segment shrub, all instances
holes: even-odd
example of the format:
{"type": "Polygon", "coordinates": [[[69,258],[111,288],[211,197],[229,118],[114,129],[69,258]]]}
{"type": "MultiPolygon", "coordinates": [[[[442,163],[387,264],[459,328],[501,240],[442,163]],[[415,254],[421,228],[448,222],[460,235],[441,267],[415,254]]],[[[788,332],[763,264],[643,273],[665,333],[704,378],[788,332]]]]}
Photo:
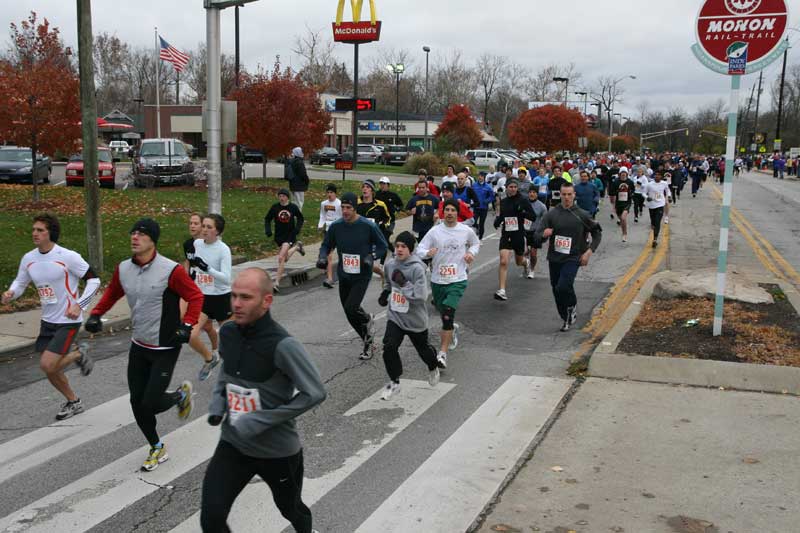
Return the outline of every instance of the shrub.
{"type": "Polygon", "coordinates": [[[416,154],[408,158],[403,168],[404,173],[416,175],[420,169],[426,169],[429,175],[442,175],[444,172],[444,166],[440,158],[432,152],[425,152],[424,153],[416,154]]]}

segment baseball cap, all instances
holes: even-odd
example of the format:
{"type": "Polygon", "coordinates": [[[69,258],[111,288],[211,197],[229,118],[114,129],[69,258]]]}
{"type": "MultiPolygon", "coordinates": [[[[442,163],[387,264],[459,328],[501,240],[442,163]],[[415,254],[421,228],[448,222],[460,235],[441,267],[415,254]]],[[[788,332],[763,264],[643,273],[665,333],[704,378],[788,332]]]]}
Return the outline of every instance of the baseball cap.
{"type": "Polygon", "coordinates": [[[385,176],[384,176],[380,178],[379,183],[384,183],[389,184],[391,183],[389,178],[385,176]]]}

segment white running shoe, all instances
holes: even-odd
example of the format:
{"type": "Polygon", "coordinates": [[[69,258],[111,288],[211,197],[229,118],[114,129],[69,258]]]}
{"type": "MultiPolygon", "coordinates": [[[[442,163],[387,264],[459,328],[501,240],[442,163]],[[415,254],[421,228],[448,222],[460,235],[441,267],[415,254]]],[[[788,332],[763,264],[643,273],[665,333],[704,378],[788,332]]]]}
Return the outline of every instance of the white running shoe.
{"type": "Polygon", "coordinates": [[[440,351],[437,356],[437,361],[439,370],[440,369],[446,369],[447,365],[447,353],[445,352],[440,351]]]}
{"type": "Polygon", "coordinates": [[[527,279],[535,279],[535,273],[533,269],[530,269],[527,276],[527,279]]]}
{"type": "Polygon", "coordinates": [[[622,240],[623,243],[626,243],[627,241],[627,236],[623,235],[622,240]]]}
{"type": "Polygon", "coordinates": [[[505,301],[508,299],[505,289],[499,289],[494,293],[494,298],[498,300],[505,301]]]}
{"type": "Polygon", "coordinates": [[[395,382],[391,380],[384,388],[380,398],[383,400],[387,400],[394,394],[400,390],[400,383],[395,382]]]}
{"type": "Polygon", "coordinates": [[[664,217],[664,223],[668,225],[669,223],[669,216],[665,216],[667,217],[664,217]]]}
{"type": "Polygon", "coordinates": [[[436,387],[440,380],[440,371],[438,367],[437,367],[430,371],[429,370],[428,382],[431,387],[436,387]]]}
{"type": "Polygon", "coordinates": [[[454,323],[454,327],[451,341],[449,345],[449,349],[451,350],[455,350],[457,348],[459,341],[458,337],[460,326],[458,323],[454,323]]]}

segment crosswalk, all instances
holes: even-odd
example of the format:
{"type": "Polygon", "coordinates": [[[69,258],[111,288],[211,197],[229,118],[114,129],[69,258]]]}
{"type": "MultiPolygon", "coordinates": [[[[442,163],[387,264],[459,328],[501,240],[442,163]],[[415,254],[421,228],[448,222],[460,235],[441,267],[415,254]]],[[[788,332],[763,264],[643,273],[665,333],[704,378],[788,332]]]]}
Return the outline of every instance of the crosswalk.
{"type": "MultiPolygon", "coordinates": [[[[360,509],[367,518],[353,529],[359,533],[425,531],[465,531],[494,496],[573,384],[569,379],[511,376],[501,385],[405,479],[388,480],[394,485],[383,502],[371,509],[360,509]]],[[[202,472],[218,441],[219,429],[208,425],[202,416],[164,436],[171,459],[149,474],[138,471],[147,450],[144,446],[122,456],[84,476],[72,480],[48,494],[0,518],[0,532],[80,532],[95,528],[156,492],[170,491],[178,479],[193,472],[202,472]]],[[[401,393],[387,401],[381,400],[378,389],[341,415],[341,424],[366,417],[380,428],[379,437],[362,440],[337,467],[317,474],[307,465],[303,499],[310,506],[335,493],[338,487],[370,460],[380,460],[394,439],[411,428],[432,408],[446,402],[458,383],[443,382],[433,389],[424,381],[403,380],[401,393]]],[[[66,423],[57,423],[28,433],[0,445],[0,489],[14,485],[14,477],[40,466],[49,460],[86,445],[132,422],[127,394],[100,405],[66,423]]],[[[228,522],[234,531],[282,532],[288,525],[274,507],[264,484],[251,482],[237,499],[228,522]]],[[[198,512],[187,516],[170,531],[178,533],[200,532],[198,512]]],[[[323,531],[336,531],[325,527],[325,516],[315,516],[315,525],[323,531]]]]}

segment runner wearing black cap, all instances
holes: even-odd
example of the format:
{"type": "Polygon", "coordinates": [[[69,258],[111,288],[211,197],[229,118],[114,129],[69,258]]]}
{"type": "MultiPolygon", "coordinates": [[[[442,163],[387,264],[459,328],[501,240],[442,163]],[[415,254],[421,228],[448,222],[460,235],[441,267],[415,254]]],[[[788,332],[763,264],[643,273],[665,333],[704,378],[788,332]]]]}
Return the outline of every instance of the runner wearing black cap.
{"type": "Polygon", "coordinates": [[[423,181],[418,183],[415,195],[409,201],[405,209],[412,214],[412,230],[417,233],[418,238],[420,241],[433,226],[438,217],[438,212],[439,198],[429,193],[427,186],[427,182],[423,181]]]}
{"type": "Polygon", "coordinates": [[[135,223],[130,232],[132,257],[118,264],[108,287],[86,322],[85,329],[92,334],[102,330],[101,318],[121,297],[126,296],[131,312],[131,343],[127,371],[131,405],[137,424],[151,446],[148,456],[141,470],[152,471],[168,458],[165,446],[161,441],[156,428],[156,415],[177,406],[179,419],[186,420],[192,411],[192,384],[186,380],[174,392],[166,392],[182,345],[189,341],[193,326],[197,321],[203,306],[203,294],[181,265],[159,254],[155,248],[161,231],[158,222],[145,217],[135,223]],[[181,319],[179,301],[182,297],[189,305],[185,314],[181,319]]]}
{"type": "Polygon", "coordinates": [[[356,211],[358,200],[355,194],[348,192],[341,196],[342,218],[331,224],[320,247],[317,267],[326,271],[328,264],[328,256],[336,248],[340,260],[336,270],[339,278],[339,295],[347,320],[363,341],[362,359],[373,358],[375,350],[372,317],[360,306],[372,276],[374,262],[376,257],[382,257],[386,254],[387,244],[383,234],[373,222],[359,215],[356,211]]]}
{"type": "Polygon", "coordinates": [[[527,277],[529,270],[529,261],[525,254],[526,250],[525,221],[535,221],[536,216],[528,199],[518,193],[518,180],[512,178],[506,182],[506,197],[500,201],[499,214],[494,221],[494,226],[497,230],[502,224],[502,229],[499,247],[500,260],[499,269],[499,288],[494,295],[495,299],[503,301],[507,300],[506,288],[507,274],[511,255],[513,250],[517,266],[523,267],[523,276],[527,277]]]}
{"type": "Polygon", "coordinates": [[[452,199],[458,202],[458,221],[468,226],[472,226],[474,223],[474,214],[468,205],[463,201],[454,197],[455,184],[451,182],[448,182],[442,185],[442,197],[438,207],[438,218],[443,221],[444,217],[443,208],[446,200],[452,199]]]}
{"type": "Polygon", "coordinates": [[[289,200],[290,194],[287,189],[280,189],[278,193],[278,202],[272,205],[265,218],[265,235],[270,238],[272,234],[271,222],[275,220],[275,242],[279,249],[278,260],[278,268],[273,286],[273,291],[278,294],[280,281],[284,274],[285,264],[297,250],[303,257],[305,253],[302,242],[298,238],[304,222],[304,218],[300,208],[289,200]]]}

